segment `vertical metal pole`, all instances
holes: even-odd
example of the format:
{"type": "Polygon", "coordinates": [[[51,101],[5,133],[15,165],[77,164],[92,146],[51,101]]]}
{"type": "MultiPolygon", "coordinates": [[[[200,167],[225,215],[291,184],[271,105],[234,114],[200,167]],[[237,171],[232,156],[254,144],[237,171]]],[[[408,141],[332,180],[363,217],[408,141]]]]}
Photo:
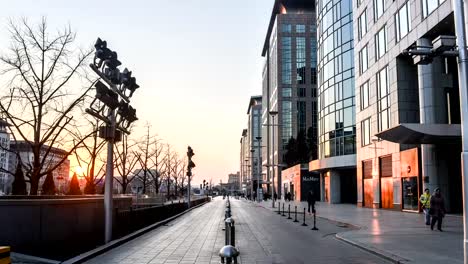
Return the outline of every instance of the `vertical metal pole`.
{"type": "Polygon", "coordinates": [[[464,4],[463,0],[453,0],[455,25],[458,49],[459,50],[458,65],[459,90],[460,96],[461,127],[462,137],[462,146],[461,161],[463,201],[463,217],[464,235],[463,239],[464,249],[464,263],[468,264],[468,236],[467,232],[468,224],[468,199],[467,195],[468,181],[468,140],[466,137],[468,126],[468,100],[467,95],[468,73],[466,42],[465,13],[464,15],[464,4]]]}
{"type": "Polygon", "coordinates": [[[188,198],[187,207],[190,208],[191,204],[191,177],[193,176],[188,176],[188,187],[187,194],[188,198]]]}
{"type": "Polygon", "coordinates": [[[306,222],[305,224],[306,214],[306,210],[304,207],[303,212],[303,222],[302,226],[307,226],[306,222]]]}
{"type": "Polygon", "coordinates": [[[294,222],[298,222],[297,217],[297,204],[295,207],[295,218],[294,222]]]}
{"type": "Polygon", "coordinates": [[[273,160],[272,165],[271,163],[273,169],[272,174],[271,186],[272,186],[271,190],[272,200],[272,208],[275,208],[274,196],[275,190],[274,180],[275,174],[275,167],[274,162],[275,164],[274,154],[274,150],[275,132],[275,127],[274,125],[275,121],[275,117],[276,116],[272,115],[273,120],[272,129],[272,146],[273,160]]]}
{"type": "MultiPolygon", "coordinates": [[[[260,154],[261,148],[261,139],[259,139],[257,140],[258,144],[258,148],[257,167],[258,165],[257,172],[257,193],[259,192],[260,186],[260,176],[262,175],[261,170],[262,170],[261,163],[261,158],[260,154]]],[[[259,194],[258,197],[258,202],[262,201],[261,200],[259,194]]]]}
{"type": "Polygon", "coordinates": [[[105,243],[109,243],[112,239],[113,209],[113,202],[112,198],[113,192],[113,169],[114,171],[113,162],[113,150],[115,131],[116,124],[116,120],[114,110],[109,110],[109,118],[111,122],[111,131],[108,131],[112,134],[107,139],[108,142],[107,151],[106,175],[105,182],[104,205],[105,215],[105,243]]]}
{"type": "Polygon", "coordinates": [[[290,204],[288,204],[288,218],[286,219],[292,219],[290,213],[290,204]]]}

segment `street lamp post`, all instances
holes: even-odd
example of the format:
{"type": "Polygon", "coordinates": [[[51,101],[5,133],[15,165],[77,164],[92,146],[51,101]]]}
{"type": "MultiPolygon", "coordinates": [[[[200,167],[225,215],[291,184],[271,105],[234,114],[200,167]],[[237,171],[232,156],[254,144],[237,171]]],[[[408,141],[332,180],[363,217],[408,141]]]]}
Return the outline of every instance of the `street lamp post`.
{"type": "MultiPolygon", "coordinates": [[[[260,156],[261,148],[261,139],[262,139],[259,135],[256,139],[258,144],[257,149],[258,147],[257,166],[257,191],[258,193],[261,186],[260,183],[261,170],[261,154],[260,156]]],[[[258,202],[260,202],[260,198],[258,195],[258,202]]]]}
{"type": "Polygon", "coordinates": [[[116,52],[111,50],[107,46],[107,42],[98,38],[94,46],[96,50],[93,62],[89,66],[100,78],[104,83],[99,80],[94,83],[96,90],[96,95],[86,112],[91,115],[103,121],[106,125],[99,127],[99,137],[103,138],[108,142],[106,172],[105,183],[104,206],[105,214],[105,242],[107,243],[112,240],[113,188],[113,144],[121,139],[122,133],[131,134],[128,130],[131,124],[138,119],[136,116],[136,111],[133,107],[129,105],[130,99],[135,91],[139,86],[136,82],[136,78],[132,76],[132,72],[126,68],[121,72],[118,67],[121,65],[116,52]]]}
{"type": "MultiPolygon", "coordinates": [[[[273,119],[272,126],[273,127],[272,132],[272,150],[273,156],[272,154],[273,160],[273,164],[275,164],[275,157],[274,153],[275,153],[274,147],[275,137],[275,117],[278,113],[278,111],[272,111],[274,110],[270,111],[269,112],[273,119]]],[[[271,192],[272,202],[272,208],[275,208],[275,201],[274,197],[275,189],[274,179],[275,175],[275,168],[273,165],[273,170],[271,182],[272,186],[271,192]]]]}

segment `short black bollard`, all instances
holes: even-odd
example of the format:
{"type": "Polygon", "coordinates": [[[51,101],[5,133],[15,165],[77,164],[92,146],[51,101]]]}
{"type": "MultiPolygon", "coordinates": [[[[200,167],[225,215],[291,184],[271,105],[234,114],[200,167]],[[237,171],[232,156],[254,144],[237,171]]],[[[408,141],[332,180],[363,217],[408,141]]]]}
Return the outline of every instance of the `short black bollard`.
{"type": "Polygon", "coordinates": [[[282,216],[287,216],[285,215],[284,202],[283,204],[283,211],[282,216]]]}
{"type": "Polygon", "coordinates": [[[313,215],[313,228],[310,230],[319,230],[316,226],[316,213],[314,208],[313,215]]]}
{"type": "Polygon", "coordinates": [[[305,224],[306,213],[306,209],[304,207],[303,221],[302,227],[303,226],[307,226],[306,222],[305,224]]]}
{"type": "Polygon", "coordinates": [[[290,213],[290,204],[288,204],[288,218],[286,219],[292,219],[290,213]]]}
{"type": "Polygon", "coordinates": [[[231,223],[230,230],[230,245],[235,246],[235,228],[234,223],[231,223]]]}
{"type": "Polygon", "coordinates": [[[280,202],[278,202],[278,215],[281,215],[281,209],[280,202]]]}
{"type": "Polygon", "coordinates": [[[295,207],[295,220],[292,222],[299,222],[297,219],[297,204],[295,207]]]}

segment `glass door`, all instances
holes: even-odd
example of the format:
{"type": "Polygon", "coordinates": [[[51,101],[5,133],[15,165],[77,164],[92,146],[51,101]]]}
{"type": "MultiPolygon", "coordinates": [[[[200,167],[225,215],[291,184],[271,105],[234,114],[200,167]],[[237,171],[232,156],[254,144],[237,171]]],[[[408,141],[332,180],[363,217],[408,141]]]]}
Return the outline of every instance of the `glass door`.
{"type": "Polygon", "coordinates": [[[402,178],[402,184],[403,206],[403,210],[418,211],[418,190],[417,177],[404,177],[406,178],[402,178]]]}

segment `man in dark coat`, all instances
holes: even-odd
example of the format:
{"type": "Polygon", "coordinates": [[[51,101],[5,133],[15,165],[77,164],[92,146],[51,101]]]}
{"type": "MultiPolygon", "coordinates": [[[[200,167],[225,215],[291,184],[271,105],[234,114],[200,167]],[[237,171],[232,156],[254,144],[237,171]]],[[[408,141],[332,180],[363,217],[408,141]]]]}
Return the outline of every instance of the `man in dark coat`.
{"type": "Polygon", "coordinates": [[[314,194],[312,190],[310,190],[307,197],[308,207],[308,212],[310,215],[311,209],[312,207],[312,213],[315,213],[315,204],[316,200],[314,194]]]}
{"type": "Polygon", "coordinates": [[[431,226],[431,230],[433,230],[435,224],[437,221],[437,227],[439,231],[442,231],[441,227],[442,225],[442,220],[445,215],[446,212],[445,207],[445,202],[443,197],[442,196],[439,188],[436,188],[430,200],[430,213],[432,217],[431,226]]]}

